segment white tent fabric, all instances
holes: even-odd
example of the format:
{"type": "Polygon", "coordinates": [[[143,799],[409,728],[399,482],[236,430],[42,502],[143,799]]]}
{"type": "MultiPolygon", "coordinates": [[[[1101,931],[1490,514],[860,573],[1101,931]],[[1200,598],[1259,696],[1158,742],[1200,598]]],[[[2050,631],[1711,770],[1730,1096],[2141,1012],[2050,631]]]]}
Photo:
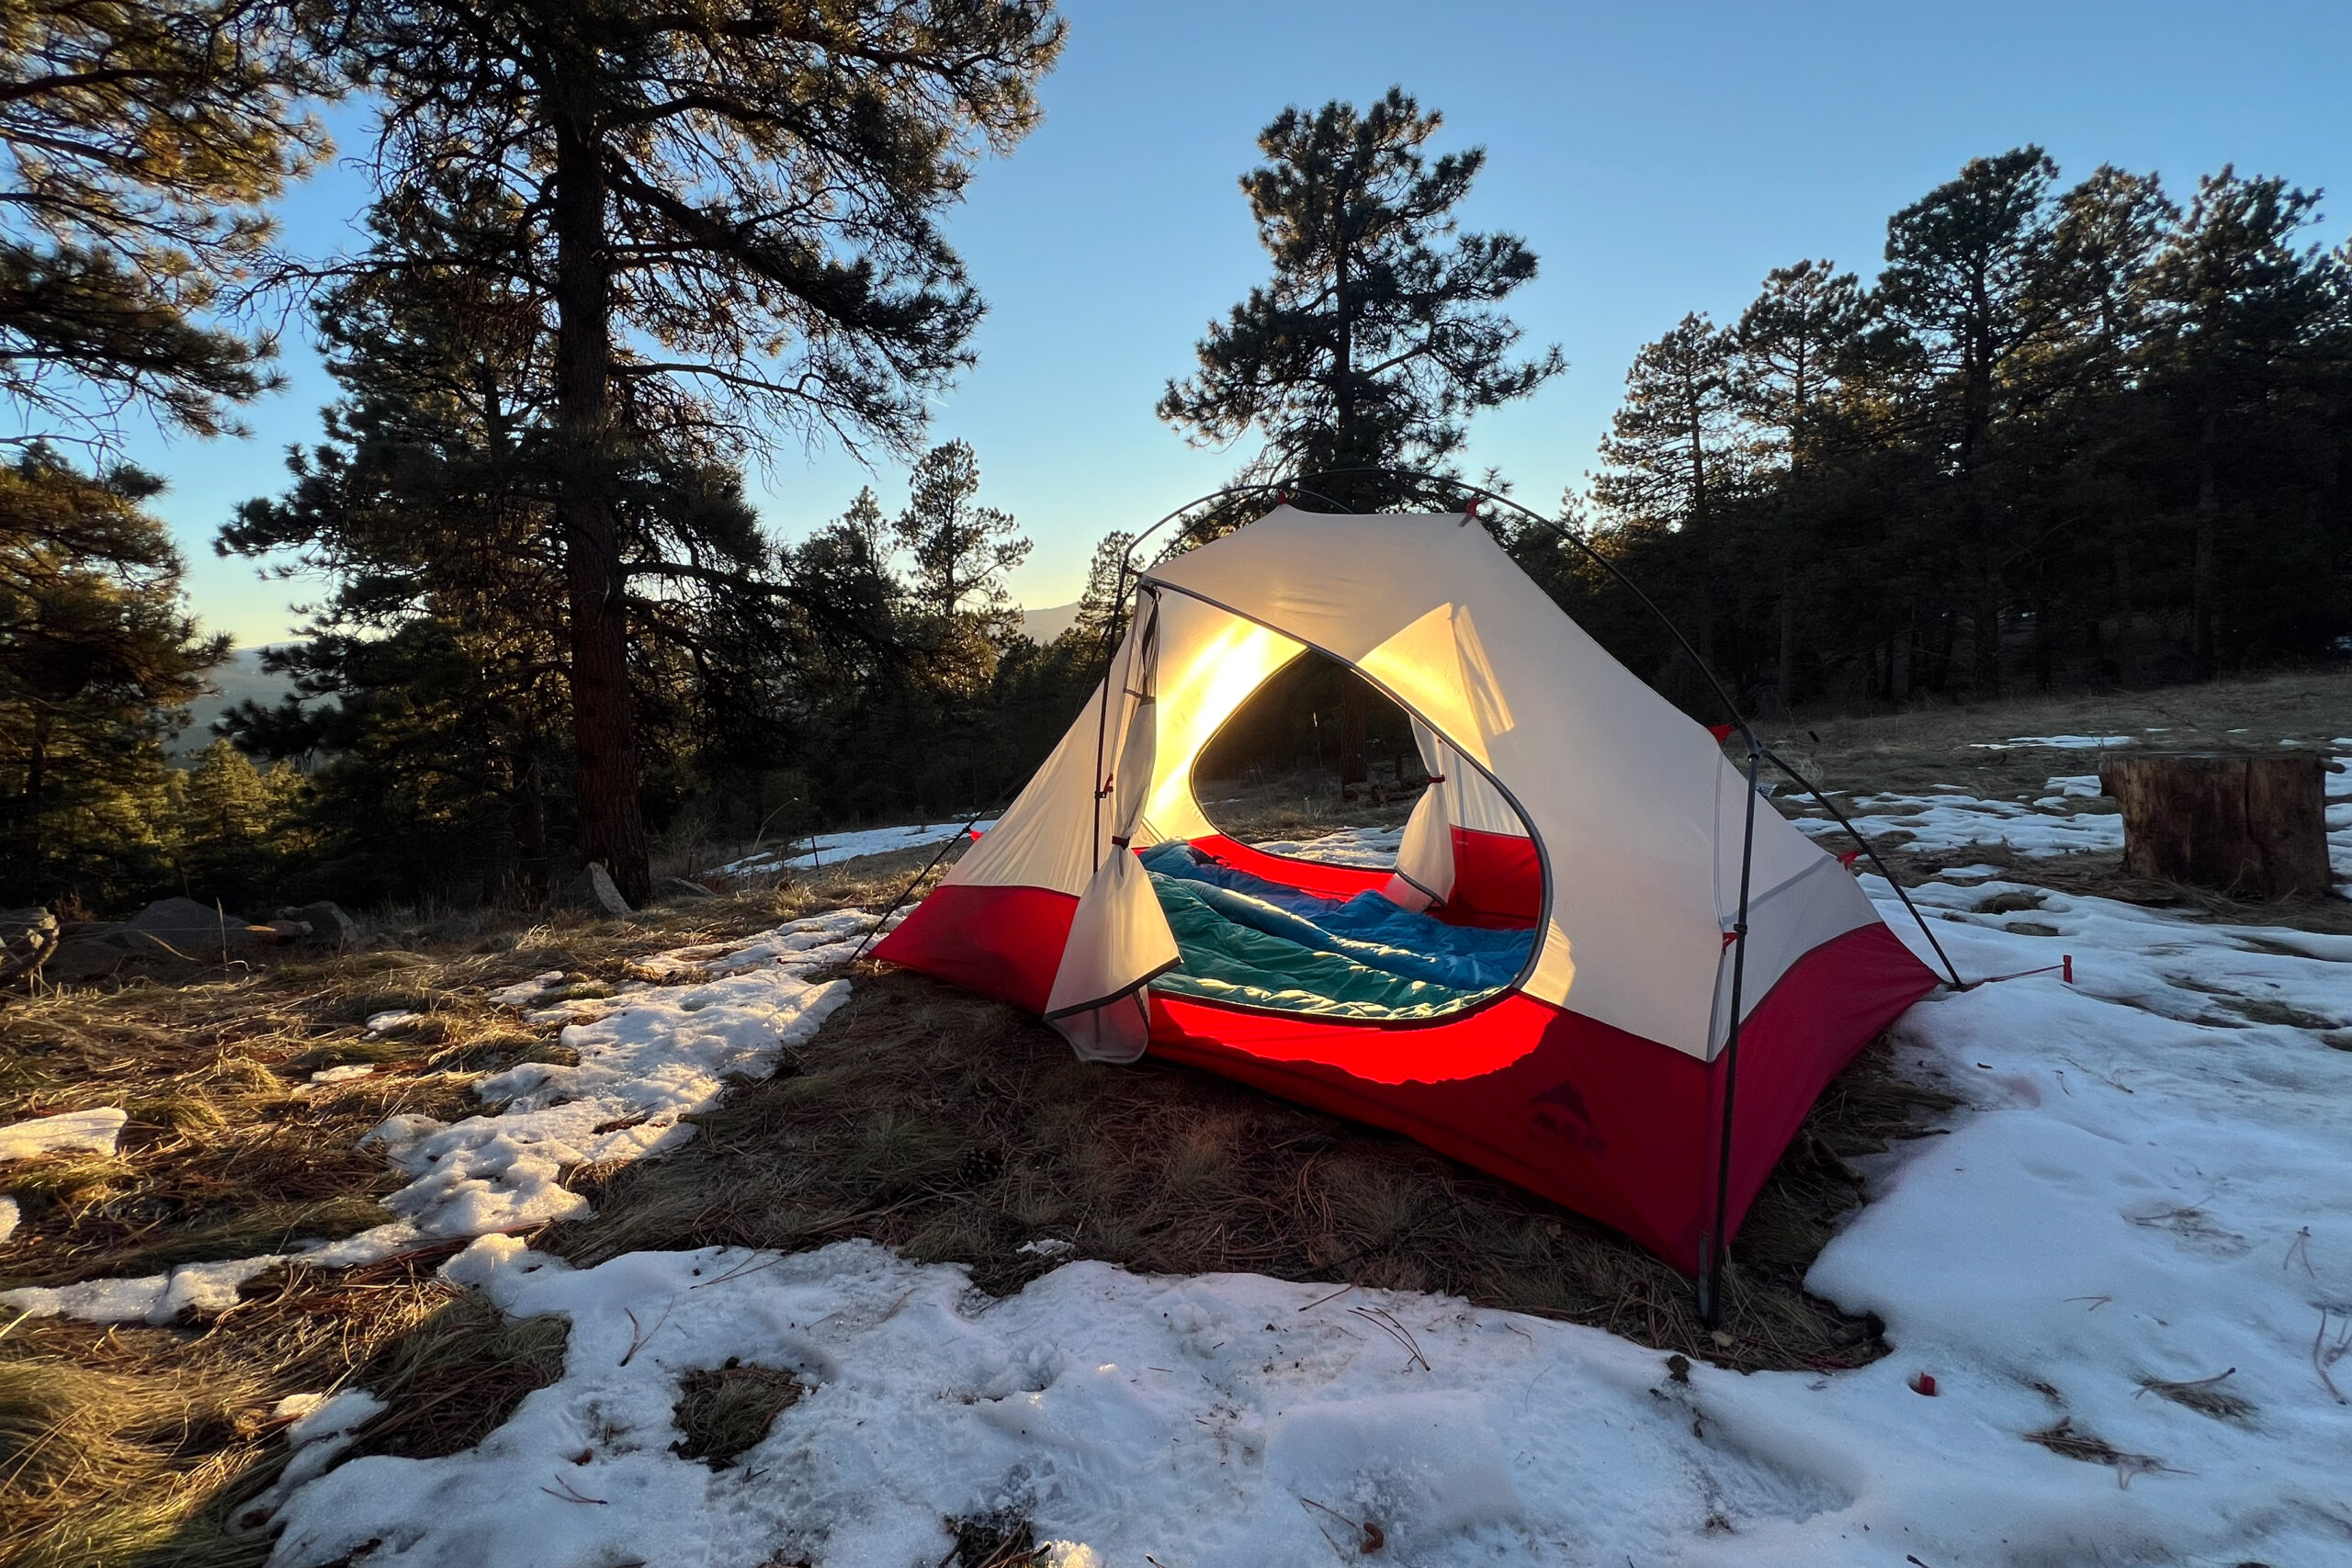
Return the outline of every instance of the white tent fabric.
{"type": "Polygon", "coordinates": [[[1144,869],[1128,851],[1155,772],[1157,728],[1158,604],[1148,593],[1114,668],[1123,678],[1114,702],[1096,715],[1103,754],[1116,758],[1115,771],[1095,795],[1097,817],[1106,787],[1112,807],[1109,840],[1083,891],[1044,1014],[1083,1059],[1130,1063],[1142,1055],[1148,1043],[1148,1015],[1139,989],[1180,961],[1177,945],[1144,869]]]}
{"type": "MultiPolygon", "coordinates": [[[[1478,525],[1460,515],[1312,515],[1284,505],[1257,523],[1146,570],[1139,603],[1156,605],[1152,778],[1131,832],[1097,821],[1095,757],[1121,750],[1133,699],[1123,698],[1114,744],[1104,746],[1100,691],[1028,788],[947,880],[1087,893],[1116,835],[1137,845],[1215,833],[1193,792],[1193,765],[1218,728],[1272,674],[1310,647],[1350,665],[1396,701],[1442,743],[1449,823],[1532,837],[1544,863],[1547,905],[1525,993],[1705,1060],[1722,1047],[1725,939],[1737,906],[1746,785],[1708,731],[1641,682],[1563,614],[1478,525]]],[[[1743,1013],[1805,952],[1877,918],[1858,886],[1773,810],[1757,811],[1743,1013]]],[[[1143,962],[1144,936],[1094,932],[1085,911],[1071,947],[1111,944],[1125,957],[1070,971],[1069,997],[1143,962]]],[[[1145,627],[1138,625],[1114,667],[1125,692],[1145,627]]],[[[1094,907],[1151,928],[1144,909],[1096,899],[1094,907]]]]}
{"type": "Polygon", "coordinates": [[[1452,829],[1459,820],[1454,802],[1458,789],[1449,749],[1430,727],[1416,719],[1412,723],[1415,739],[1429,782],[1409,817],[1399,840],[1396,874],[1385,892],[1399,907],[1419,910],[1443,904],[1453,893],[1455,872],[1452,829]]]}

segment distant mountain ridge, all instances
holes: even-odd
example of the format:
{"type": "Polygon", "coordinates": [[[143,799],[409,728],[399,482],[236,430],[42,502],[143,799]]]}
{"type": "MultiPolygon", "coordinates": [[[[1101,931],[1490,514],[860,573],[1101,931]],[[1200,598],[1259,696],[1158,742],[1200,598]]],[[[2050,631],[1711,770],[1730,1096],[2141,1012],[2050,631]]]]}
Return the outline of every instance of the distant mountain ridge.
{"type": "Polygon", "coordinates": [[[262,659],[267,649],[259,647],[235,649],[227,660],[209,672],[208,679],[219,691],[200,697],[189,705],[187,726],[165,742],[165,753],[175,758],[192,756],[204,750],[215,739],[210,727],[232,707],[248,699],[266,706],[274,706],[293,690],[292,678],[263,671],[262,659]]]}
{"type": "MultiPolygon", "coordinates": [[[[210,728],[236,705],[250,700],[270,708],[294,691],[292,678],[265,671],[261,666],[266,647],[238,648],[207,677],[219,690],[191,703],[187,725],[165,742],[165,752],[175,759],[192,757],[206,750],[215,738],[210,728]]],[[[1024,635],[1041,645],[1050,642],[1075,623],[1080,605],[1070,604],[1023,611],[1021,627],[1024,635]]]]}
{"type": "Polygon", "coordinates": [[[1078,603],[1023,611],[1022,630],[1030,639],[1042,645],[1051,642],[1076,622],[1080,606],[1078,603]]]}

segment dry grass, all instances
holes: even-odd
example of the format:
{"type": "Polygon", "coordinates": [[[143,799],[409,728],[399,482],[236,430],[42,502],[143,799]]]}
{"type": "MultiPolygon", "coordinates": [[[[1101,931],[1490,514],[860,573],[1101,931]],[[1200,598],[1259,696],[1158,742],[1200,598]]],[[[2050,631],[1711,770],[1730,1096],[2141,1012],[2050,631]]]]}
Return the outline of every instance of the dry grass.
{"type": "Polygon", "coordinates": [[[446,1310],[453,1292],[430,1277],[445,1250],[332,1277],[288,1269],[251,1283],[237,1306],[203,1325],[103,1327],[61,1320],[27,1320],[0,1338],[0,1559],[16,1568],[156,1567],[246,1568],[267,1556],[268,1540],[230,1529],[235,1512],[271,1482],[288,1456],[272,1407],[288,1394],[327,1392],[379,1368],[391,1348],[446,1310]]]}
{"type": "Polygon", "coordinates": [[[1885,1052],[1872,1052],[1833,1086],[1748,1220],[1727,1285],[1728,1314],[1720,1337],[1698,1325],[1686,1281],[1622,1236],[1406,1141],[1272,1099],[1221,1078],[1151,1061],[1112,1070],[1076,1062],[1057,1036],[1017,1012],[901,972],[868,969],[848,1005],[770,1081],[743,1087],[701,1122],[702,1136],[671,1157],[581,1178],[601,1217],[549,1231],[538,1245],[584,1264],[644,1247],[724,1245],[797,1250],[857,1235],[883,1241],[922,1259],[965,1263],[984,1290],[1010,1292],[1060,1261],[1017,1250],[1030,1240],[1069,1240],[1080,1255],[1149,1272],[1258,1271],[1287,1279],[1454,1292],[1476,1303],[1596,1324],[1647,1343],[1742,1367],[1849,1367],[1879,1353],[1874,1328],[1803,1292],[1802,1275],[1860,1190],[1845,1160],[1911,1131],[1914,1111],[1951,1102],[1894,1077],[1885,1052]]]}
{"type": "Polygon", "coordinates": [[[1045,1549],[1036,1544],[1032,1524],[1024,1517],[1008,1511],[983,1516],[952,1518],[944,1522],[956,1544],[938,1568],[1036,1568],[1047,1560],[1045,1549]]]}
{"type": "Polygon", "coordinates": [[[684,1436],[672,1448],[683,1458],[700,1461],[715,1471],[730,1467],[741,1454],[763,1440],[776,1417],[802,1396],[803,1387],[791,1371],[730,1359],[724,1367],[687,1373],[681,1381],[681,1396],[674,1408],[673,1420],[684,1436]]]}
{"type": "MultiPolygon", "coordinates": [[[[486,1000],[487,990],[553,968],[567,971],[575,995],[620,983],[647,953],[743,935],[876,886],[827,883],[659,908],[625,923],[490,916],[453,940],[405,934],[336,958],[200,973],[177,987],[148,979],[0,999],[0,1122],[108,1104],[130,1111],[119,1156],[11,1162],[0,1178],[24,1219],[0,1253],[0,1288],[153,1273],[178,1263],[246,1257],[383,1223],[375,1201],[402,1179],[355,1146],[383,1117],[401,1111],[453,1118],[482,1110],[471,1089],[483,1074],[560,1050],[486,1000]],[[310,1084],[310,1072],[354,1061],[377,1066],[374,1077],[329,1087],[310,1084]],[[398,1008],[425,1015],[400,1031],[370,1036],[365,1019],[398,1008]]],[[[270,1408],[288,1394],[360,1385],[393,1402],[350,1451],[433,1455],[469,1448],[560,1370],[565,1325],[553,1320],[506,1321],[484,1302],[432,1278],[447,1245],[356,1271],[277,1269],[247,1284],[239,1303],[217,1317],[158,1327],[0,1319],[0,1560],[15,1568],[258,1563],[268,1541],[232,1536],[226,1523],[274,1477],[287,1452],[270,1408]]]]}

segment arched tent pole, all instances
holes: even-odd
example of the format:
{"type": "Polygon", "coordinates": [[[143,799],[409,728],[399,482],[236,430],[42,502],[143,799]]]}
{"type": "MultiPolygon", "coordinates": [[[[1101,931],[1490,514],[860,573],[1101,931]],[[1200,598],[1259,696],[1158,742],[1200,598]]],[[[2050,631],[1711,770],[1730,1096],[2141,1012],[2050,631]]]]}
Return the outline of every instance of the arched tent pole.
{"type": "Polygon", "coordinates": [[[1706,681],[1749,748],[1751,762],[1760,756],[1782,772],[1853,838],[1858,847],[1888,883],[1946,970],[1955,991],[1969,988],[1903,886],[1870,843],[1809,779],[1759,740],[1721,681],[1672,619],[1618,566],[1582,536],[1510,497],[1456,478],[1411,470],[1391,469],[1346,469],[1306,475],[1306,479],[1374,474],[1446,486],[1513,510],[1541,525],[1560,527],[1561,536],[1627,590],[1674,639],[1706,681]]]}
{"type": "MultiPolygon", "coordinates": [[[[1304,492],[1336,507],[1329,498],[1286,484],[1255,483],[1230,487],[1198,497],[1168,513],[1136,536],[1122,558],[1110,613],[1104,624],[1102,651],[1103,706],[1098,719],[1095,811],[1097,818],[1098,866],[1103,751],[1107,729],[1108,684],[1121,631],[1129,583],[1141,576],[1133,562],[1135,547],[1168,524],[1206,503],[1234,496],[1273,492],[1279,496],[1304,492]]],[[[860,960],[890,919],[957,844],[965,840],[989,811],[985,810],[967,822],[962,832],[945,841],[933,858],[897,896],[847,961],[853,964],[860,960]]],[[[1009,787],[1017,792],[1021,780],[1009,787]]]]}
{"type": "MultiPolygon", "coordinates": [[[[1702,1235],[1696,1292],[1701,1319],[1712,1327],[1721,1316],[1720,1269],[1727,1246],[1729,1178],[1734,1146],[1736,1093],[1742,1017],[1745,947],[1748,923],[1757,790],[1762,761],[1769,756],[1849,832],[1894,889],[1946,968],[1956,989],[1965,987],[1926,921],[1871,846],[1813,784],[1765,746],[1721,680],[1674,621],[1617,565],[1577,532],[1561,526],[1559,535],[1630,592],[1678,644],[1708,683],[1747,746],[1747,764],[1739,898],[1733,926],[1733,966],[1724,1056],[1724,1090],[1716,1145],[1717,1177],[1713,1224],[1702,1235]]],[[[1370,468],[1319,471],[1303,475],[1288,488],[1299,489],[1310,480],[1374,475],[1396,481],[1401,498],[1407,482],[1448,488],[1514,512],[1543,526],[1560,525],[1504,494],[1453,477],[1409,469],[1370,468]]]]}

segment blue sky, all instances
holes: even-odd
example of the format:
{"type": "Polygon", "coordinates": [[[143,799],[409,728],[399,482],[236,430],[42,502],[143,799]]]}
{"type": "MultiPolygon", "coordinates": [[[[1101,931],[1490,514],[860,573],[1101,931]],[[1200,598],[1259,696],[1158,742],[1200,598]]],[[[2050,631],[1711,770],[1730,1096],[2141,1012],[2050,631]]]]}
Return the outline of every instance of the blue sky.
{"type": "MultiPolygon", "coordinates": [[[[981,363],[935,405],[935,435],[972,441],[984,468],[983,499],[1016,513],[1038,547],[1013,583],[1031,606],[1074,599],[1093,542],[1222,483],[1238,455],[1192,450],[1150,412],[1165,378],[1187,372],[1201,329],[1265,275],[1236,179],[1255,162],[1254,132],[1286,104],[1367,98],[1397,83],[1447,116],[1437,147],[1485,144],[1489,166],[1464,215],[1467,227],[1516,231],[1538,252],[1543,270],[1511,305],[1532,344],[1560,343],[1571,367],[1534,398],[1474,425],[1468,466],[1500,465],[1528,502],[1545,504],[1590,468],[1634,352],[1691,309],[1735,316],[1770,267],[1815,254],[1873,274],[1887,217],[1976,156],[2038,141],[2076,178],[2102,162],[2162,173],[2178,197],[2223,163],[2337,192],[2317,233],[2339,243],[2352,201],[2344,70],[2352,54],[2352,6],[2318,4],[1736,5],[1450,4],[1069,0],[1069,42],[1061,68],[1041,86],[1046,123],[1012,158],[985,167],[949,228],[992,310],[975,343],[981,363]]],[[[300,585],[258,581],[250,562],[215,560],[209,541],[236,501],[277,488],[283,447],[317,438],[317,410],[334,392],[306,344],[288,340],[289,389],[248,412],[252,439],[202,443],[139,437],[134,456],[172,481],[159,505],[187,549],[197,612],[246,645],[283,637],[300,585]]],[[[895,506],[904,479],[786,436],[754,481],[771,526],[789,537],[836,513],[869,481],[895,506]]],[[[316,255],[350,243],[365,183],[334,169],[293,192],[283,212],[288,240],[316,255]]]]}

